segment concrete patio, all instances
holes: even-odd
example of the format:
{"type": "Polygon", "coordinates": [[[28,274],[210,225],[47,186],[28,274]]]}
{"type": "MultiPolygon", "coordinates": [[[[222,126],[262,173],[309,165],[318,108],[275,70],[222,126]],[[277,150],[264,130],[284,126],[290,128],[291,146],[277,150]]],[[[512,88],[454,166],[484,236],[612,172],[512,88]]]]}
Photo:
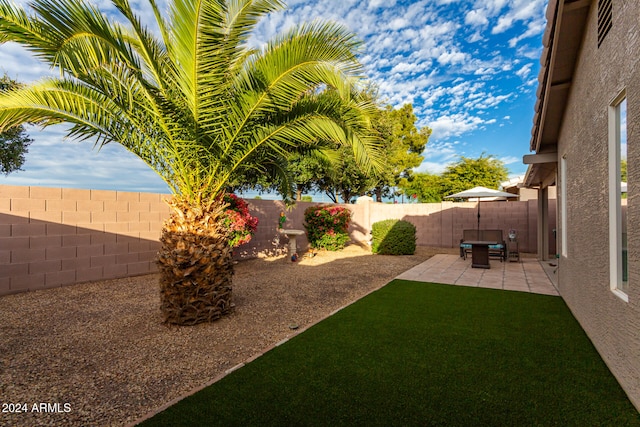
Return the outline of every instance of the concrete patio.
{"type": "Polygon", "coordinates": [[[548,261],[544,265],[535,258],[521,258],[519,262],[502,262],[494,259],[490,260],[491,269],[472,268],[470,256],[465,260],[456,255],[438,254],[398,276],[398,279],[487,288],[510,290],[550,295],[559,295],[556,286],[551,280],[556,278],[553,263],[548,261]]]}

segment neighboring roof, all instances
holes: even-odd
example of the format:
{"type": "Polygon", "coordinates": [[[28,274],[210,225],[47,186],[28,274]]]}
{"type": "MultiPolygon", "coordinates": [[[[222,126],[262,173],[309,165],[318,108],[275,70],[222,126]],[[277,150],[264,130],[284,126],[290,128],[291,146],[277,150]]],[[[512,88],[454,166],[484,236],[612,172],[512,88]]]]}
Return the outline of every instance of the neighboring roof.
{"type": "MultiPolygon", "coordinates": [[[[582,43],[585,26],[592,0],[549,0],[546,14],[547,24],[543,37],[543,50],[541,56],[541,67],[538,79],[537,99],[534,109],[533,127],[531,133],[530,150],[539,154],[557,152],[557,141],[570,91],[577,59],[582,43]]],[[[526,187],[554,185],[557,163],[540,163],[529,165],[524,182],[526,187]]]]}
{"type": "Polygon", "coordinates": [[[501,188],[505,191],[509,191],[510,188],[516,188],[520,186],[522,184],[525,177],[524,175],[518,175],[512,177],[508,180],[501,183],[501,188]]]}

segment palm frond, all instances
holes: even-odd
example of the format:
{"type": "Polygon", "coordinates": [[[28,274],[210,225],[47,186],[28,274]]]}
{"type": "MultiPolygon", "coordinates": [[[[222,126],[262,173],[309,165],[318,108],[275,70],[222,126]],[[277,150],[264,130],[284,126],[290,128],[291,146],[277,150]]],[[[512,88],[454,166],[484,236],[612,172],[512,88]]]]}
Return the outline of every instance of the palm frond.
{"type": "MultiPolygon", "coordinates": [[[[245,142],[243,135],[251,131],[254,125],[268,120],[275,111],[287,111],[304,95],[318,90],[324,86],[332,87],[342,95],[348,97],[351,91],[351,84],[346,77],[361,69],[352,50],[360,43],[342,27],[334,24],[322,24],[316,23],[293,30],[271,44],[266,51],[247,64],[251,67],[240,73],[233,86],[239,92],[228,107],[234,114],[228,115],[227,131],[229,136],[224,139],[224,154],[243,149],[245,142]],[[314,47],[321,44],[322,48],[314,47]]],[[[203,126],[208,127],[209,123],[203,118],[203,126]]]]}
{"type": "Polygon", "coordinates": [[[46,126],[63,122],[70,123],[69,137],[92,140],[99,146],[109,143],[119,143],[149,164],[169,185],[172,191],[192,200],[217,196],[244,170],[258,167],[283,172],[283,161],[290,152],[327,150],[349,143],[358,162],[368,166],[379,164],[376,142],[370,131],[369,116],[373,107],[358,96],[356,83],[363,71],[356,55],[360,42],[342,26],[318,21],[297,27],[275,39],[262,50],[248,48],[248,38],[262,17],[284,7],[282,0],[171,0],[169,19],[162,17],[155,0],[148,0],[160,30],[160,39],[148,29],[133,12],[129,0],[111,0],[127,24],[111,21],[87,0],[33,0],[33,16],[4,0],[0,0],[0,42],[13,41],[24,46],[45,62],[61,71],[60,79],[48,79],[19,91],[0,95],[0,129],[28,121],[46,126]]]}
{"type": "MultiPolygon", "coordinates": [[[[149,84],[157,88],[162,92],[167,92],[167,81],[172,80],[176,80],[174,76],[175,72],[169,59],[164,45],[155,39],[150,31],[142,25],[139,18],[134,14],[132,9],[128,0],[112,0],[114,4],[127,20],[130,24],[136,38],[129,36],[126,40],[141,59],[141,65],[142,71],[146,74],[144,80],[149,81],[149,84]]],[[[156,16],[157,22],[162,34],[165,34],[166,30],[165,24],[161,16],[154,1],[150,0],[150,4],[156,16]]]]}
{"type": "Polygon", "coordinates": [[[40,31],[47,37],[48,43],[40,45],[40,49],[47,57],[47,61],[54,67],[59,67],[63,73],[69,73],[77,77],[82,77],[103,64],[113,61],[121,61],[134,69],[140,69],[139,59],[126,39],[124,29],[117,23],[111,22],[94,6],[86,1],[70,0],[37,0],[31,5],[36,14],[32,20],[38,23],[40,31]]]}

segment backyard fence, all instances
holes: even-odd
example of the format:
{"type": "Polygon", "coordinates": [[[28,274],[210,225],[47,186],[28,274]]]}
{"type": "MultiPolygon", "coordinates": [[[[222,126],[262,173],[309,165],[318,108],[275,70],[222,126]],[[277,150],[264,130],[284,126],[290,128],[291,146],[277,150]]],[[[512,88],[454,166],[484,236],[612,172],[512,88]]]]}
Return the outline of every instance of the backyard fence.
{"type": "MultiPolygon", "coordinates": [[[[0,295],[90,281],[125,277],[156,272],[155,257],[158,249],[162,223],[170,213],[164,199],[171,196],[163,194],[0,185],[0,295]]],[[[417,227],[417,245],[447,247],[457,246],[463,230],[477,227],[477,203],[385,204],[366,202],[361,204],[343,205],[353,212],[350,234],[353,241],[368,243],[372,223],[386,219],[403,219],[411,222],[417,227]]],[[[278,229],[280,213],[284,212],[287,218],[283,228],[304,230],[304,209],[320,203],[300,202],[288,211],[282,201],[262,200],[248,200],[251,213],[259,219],[258,229],[250,242],[236,249],[236,257],[240,259],[285,253],[288,240],[278,229]]],[[[523,202],[483,202],[481,209],[481,227],[487,229],[502,229],[505,237],[510,229],[517,229],[520,252],[536,252],[537,200],[523,202]]],[[[550,200],[550,220],[555,222],[555,200],[550,200]]],[[[297,245],[304,250],[308,244],[305,236],[299,236],[297,245]]],[[[550,231],[550,247],[555,249],[555,240],[550,231]]]]}

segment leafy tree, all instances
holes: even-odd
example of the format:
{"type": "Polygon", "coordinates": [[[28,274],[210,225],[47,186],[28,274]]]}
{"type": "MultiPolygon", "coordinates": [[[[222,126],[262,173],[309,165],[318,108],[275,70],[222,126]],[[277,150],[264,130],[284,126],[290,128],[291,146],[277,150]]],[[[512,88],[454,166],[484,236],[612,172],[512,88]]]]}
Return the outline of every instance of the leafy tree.
{"type": "Polygon", "coordinates": [[[373,187],[372,175],[358,165],[348,147],[339,147],[336,149],[327,151],[321,156],[310,159],[306,156],[305,164],[309,167],[296,178],[306,177],[308,188],[312,188],[327,195],[335,203],[351,203],[354,197],[365,193],[373,187]]]}
{"type": "MultiPolygon", "coordinates": [[[[351,147],[334,144],[330,149],[320,150],[308,150],[301,154],[290,155],[287,159],[286,173],[290,175],[292,181],[295,185],[296,200],[301,200],[302,192],[314,190],[325,193],[334,203],[338,203],[341,198],[343,203],[350,203],[354,196],[360,195],[371,189],[374,184],[370,171],[361,167],[354,157],[351,147]]],[[[373,100],[368,90],[361,90],[358,95],[364,99],[373,100]]],[[[370,117],[373,126],[375,124],[378,116],[377,112],[374,108],[370,117]]],[[[375,130],[371,129],[371,133],[375,134],[375,130]]],[[[381,162],[385,159],[381,155],[381,162]]],[[[380,154],[384,155],[382,149],[380,154]]]]}
{"type": "Polygon", "coordinates": [[[397,187],[402,179],[407,180],[411,175],[413,168],[418,167],[424,159],[421,155],[425,148],[432,131],[427,127],[418,130],[415,124],[417,119],[415,115],[411,104],[406,104],[399,109],[393,109],[389,106],[379,112],[374,123],[374,127],[379,133],[384,142],[385,156],[384,166],[381,173],[376,174],[376,179],[374,191],[377,201],[381,203],[383,195],[389,195],[392,188],[397,187]]]}
{"type": "MultiPolygon", "coordinates": [[[[6,130],[0,134],[0,173],[7,175],[13,171],[20,170],[25,161],[24,155],[28,152],[28,147],[32,141],[27,134],[23,125],[20,125],[6,130]]],[[[20,85],[6,74],[0,78],[0,93],[18,88],[20,85]]]]}
{"type": "Polygon", "coordinates": [[[503,162],[491,155],[487,156],[483,153],[479,158],[475,159],[461,156],[459,161],[452,165],[448,166],[442,175],[442,197],[448,195],[478,186],[483,186],[489,188],[498,189],[501,182],[504,182],[508,177],[508,171],[503,162]]]}
{"type": "Polygon", "coordinates": [[[355,55],[360,43],[343,27],[326,21],[300,25],[275,38],[262,49],[250,49],[247,40],[262,16],[285,7],[280,0],[171,0],[168,17],[164,17],[154,0],[149,0],[150,14],[156,18],[158,37],[133,13],[129,0],[111,0],[120,17],[113,21],[87,0],[33,0],[33,15],[6,0],[0,0],[0,43],[15,42],[26,47],[41,60],[58,69],[60,75],[0,96],[0,132],[28,121],[45,126],[63,122],[70,123],[69,137],[93,140],[99,146],[117,142],[142,159],[166,181],[174,196],[170,202],[171,214],[163,228],[158,263],[161,274],[161,307],[166,323],[189,324],[215,319],[231,311],[232,248],[229,244],[231,230],[225,226],[225,192],[242,174],[272,173],[283,180],[281,161],[289,152],[339,145],[349,146],[359,165],[376,165],[378,144],[370,134],[368,117],[376,105],[355,95],[362,68],[355,55]]]}
{"type": "Polygon", "coordinates": [[[317,185],[322,190],[333,200],[336,202],[339,195],[343,203],[351,203],[355,197],[364,194],[373,187],[374,183],[372,176],[360,167],[346,149],[343,148],[338,151],[338,155],[337,159],[333,160],[330,165],[325,171],[325,177],[318,181],[317,185]]]}
{"type": "Polygon", "coordinates": [[[294,154],[289,157],[288,164],[288,171],[291,175],[291,179],[295,186],[296,201],[302,201],[304,192],[310,192],[314,190],[320,178],[325,175],[325,172],[329,166],[327,159],[316,155],[302,154],[294,154]]]}
{"type": "Polygon", "coordinates": [[[414,173],[410,179],[402,179],[399,184],[402,193],[408,196],[417,195],[418,201],[421,203],[434,203],[441,202],[443,197],[443,181],[441,176],[427,173],[414,173]]]}
{"type": "Polygon", "coordinates": [[[416,194],[421,203],[441,202],[445,196],[477,186],[484,186],[490,188],[498,189],[499,185],[507,179],[508,171],[503,162],[490,155],[486,157],[483,153],[478,159],[463,157],[456,163],[448,166],[442,175],[437,175],[425,173],[416,173],[408,179],[400,180],[399,187],[404,194],[409,196],[416,194]]]}
{"type": "MultiPolygon", "coordinates": [[[[415,125],[416,120],[411,103],[395,110],[390,106],[379,108],[372,118],[372,130],[383,142],[383,167],[372,174],[364,170],[354,161],[347,148],[341,148],[335,152],[330,161],[318,165],[315,160],[306,160],[307,170],[303,171],[293,168],[299,180],[304,180],[305,190],[314,187],[328,195],[332,201],[337,202],[341,199],[345,203],[350,203],[355,196],[370,193],[376,194],[377,201],[382,201],[383,195],[389,195],[394,187],[398,186],[402,179],[407,180],[411,175],[412,169],[420,165],[423,159],[421,155],[427,143],[431,131],[428,127],[418,130],[415,125]]],[[[370,89],[362,94],[374,100],[377,95],[370,89]]]]}
{"type": "Polygon", "coordinates": [[[627,182],[627,159],[622,159],[621,162],[621,181],[623,182],[627,182]]]}

